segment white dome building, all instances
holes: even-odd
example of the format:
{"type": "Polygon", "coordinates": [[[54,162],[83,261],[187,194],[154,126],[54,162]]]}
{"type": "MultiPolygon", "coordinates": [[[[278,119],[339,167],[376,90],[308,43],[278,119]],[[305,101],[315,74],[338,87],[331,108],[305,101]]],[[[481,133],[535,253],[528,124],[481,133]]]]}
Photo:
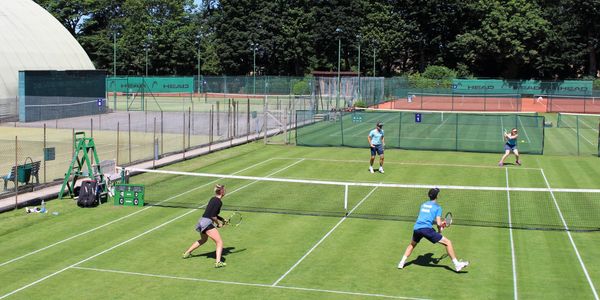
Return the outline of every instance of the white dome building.
{"type": "Polygon", "coordinates": [[[1,0],[0,5],[0,119],[17,116],[17,103],[19,70],[91,70],[96,69],[84,50],[77,41],[62,24],[43,8],[31,0],[1,0]]]}

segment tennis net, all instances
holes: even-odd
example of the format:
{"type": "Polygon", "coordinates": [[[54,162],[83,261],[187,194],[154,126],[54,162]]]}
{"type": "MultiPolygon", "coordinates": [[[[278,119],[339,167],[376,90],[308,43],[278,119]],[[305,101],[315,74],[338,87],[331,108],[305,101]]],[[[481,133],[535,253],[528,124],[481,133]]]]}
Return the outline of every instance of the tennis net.
{"type": "Polygon", "coordinates": [[[367,136],[377,122],[384,122],[385,142],[387,148],[430,150],[464,151],[473,152],[502,152],[504,143],[503,132],[515,128],[519,129],[520,133],[518,148],[521,153],[536,154],[543,154],[544,122],[544,117],[533,113],[493,112],[412,111],[396,110],[366,110],[349,112],[327,112],[316,114],[311,111],[296,111],[296,144],[306,146],[331,146],[368,147],[367,136]]]}
{"type": "Polygon", "coordinates": [[[569,141],[578,148],[576,150],[578,155],[585,154],[591,154],[600,156],[600,114],[586,114],[564,113],[558,113],[557,124],[557,128],[564,128],[563,133],[567,141],[569,141]]]}
{"type": "MultiPolygon", "coordinates": [[[[264,212],[301,215],[309,215],[407,221],[414,223],[421,203],[427,200],[427,192],[433,185],[420,185],[364,182],[349,182],[249,176],[127,168],[128,173],[135,175],[129,179],[133,182],[146,184],[146,202],[150,205],[166,207],[200,208],[212,194],[212,188],[216,183],[225,184],[228,192],[223,202],[223,209],[251,212],[264,212]],[[167,197],[176,193],[177,197],[167,197]],[[199,192],[204,196],[198,197],[199,192]]],[[[600,189],[565,189],[465,186],[440,185],[439,201],[445,212],[452,211],[456,225],[548,230],[599,231],[597,217],[600,213],[600,189]]]]}

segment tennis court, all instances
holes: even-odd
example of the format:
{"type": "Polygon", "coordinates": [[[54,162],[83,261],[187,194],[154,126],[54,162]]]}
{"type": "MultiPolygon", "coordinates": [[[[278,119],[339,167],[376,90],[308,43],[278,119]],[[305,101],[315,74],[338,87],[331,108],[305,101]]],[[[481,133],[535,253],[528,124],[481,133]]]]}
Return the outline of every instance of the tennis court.
{"type": "Polygon", "coordinates": [[[600,183],[596,180],[600,174],[597,158],[524,156],[524,166],[497,167],[498,154],[438,152],[386,150],[386,174],[369,174],[366,149],[290,147],[255,143],[222,151],[133,177],[132,182],[145,184],[148,205],[144,208],[122,207],[105,204],[95,209],[78,209],[70,199],[48,202],[49,211],[61,213],[27,215],[20,211],[1,214],[2,247],[0,253],[0,298],[28,299],[45,297],[52,298],[186,298],[192,297],[372,299],[376,298],[429,299],[453,298],[462,299],[546,299],[551,298],[596,299],[600,273],[597,217],[600,211],[600,183]],[[455,273],[443,247],[424,241],[418,245],[404,270],[397,270],[396,266],[411,236],[418,205],[425,200],[427,187],[440,186],[440,204],[455,215],[455,224],[443,233],[454,242],[458,257],[472,263],[463,273],[455,273]],[[224,240],[226,268],[214,269],[214,244],[208,243],[195,251],[191,259],[181,259],[181,253],[198,237],[193,228],[211,194],[215,182],[224,183],[229,191],[224,200],[224,217],[238,209],[245,217],[240,227],[220,229],[224,240]]]}
{"type": "Polygon", "coordinates": [[[364,147],[364,140],[377,122],[384,122],[386,146],[392,148],[428,150],[472,151],[481,152],[498,152],[498,143],[503,141],[503,132],[516,127],[522,132],[519,147],[519,152],[542,154],[544,146],[544,118],[536,113],[490,112],[468,112],[418,111],[382,110],[365,110],[348,113],[339,113],[316,116],[311,112],[303,111],[298,111],[296,117],[298,124],[310,124],[300,127],[296,132],[296,143],[300,145],[313,146],[339,146],[364,147]]]}

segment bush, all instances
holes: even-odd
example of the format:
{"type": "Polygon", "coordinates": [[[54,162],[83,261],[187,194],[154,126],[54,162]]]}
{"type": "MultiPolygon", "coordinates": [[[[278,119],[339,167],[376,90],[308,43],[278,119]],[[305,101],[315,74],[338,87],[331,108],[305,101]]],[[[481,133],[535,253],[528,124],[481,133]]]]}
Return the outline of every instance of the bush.
{"type": "Polygon", "coordinates": [[[305,79],[295,82],[292,89],[293,89],[292,93],[295,95],[309,95],[311,94],[309,82],[310,79],[305,79]]]}
{"type": "Polygon", "coordinates": [[[457,77],[457,72],[451,69],[444,66],[440,66],[432,65],[426,68],[422,75],[425,78],[437,80],[451,80],[457,77]]]}
{"type": "Polygon", "coordinates": [[[367,107],[366,103],[362,100],[359,100],[354,102],[354,107],[359,108],[365,108],[367,107]]]}

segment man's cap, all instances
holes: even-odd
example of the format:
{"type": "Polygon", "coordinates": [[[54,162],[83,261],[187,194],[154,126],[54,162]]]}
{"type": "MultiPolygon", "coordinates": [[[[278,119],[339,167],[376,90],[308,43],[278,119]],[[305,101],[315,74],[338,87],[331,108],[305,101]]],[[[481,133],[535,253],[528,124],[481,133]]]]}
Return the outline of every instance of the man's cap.
{"type": "Polygon", "coordinates": [[[436,199],[438,194],[439,194],[440,189],[438,188],[433,188],[429,190],[428,195],[430,199],[431,200],[432,200],[436,199]]]}
{"type": "Polygon", "coordinates": [[[376,125],[376,127],[382,128],[383,127],[383,123],[382,122],[378,122],[376,125]]]}

